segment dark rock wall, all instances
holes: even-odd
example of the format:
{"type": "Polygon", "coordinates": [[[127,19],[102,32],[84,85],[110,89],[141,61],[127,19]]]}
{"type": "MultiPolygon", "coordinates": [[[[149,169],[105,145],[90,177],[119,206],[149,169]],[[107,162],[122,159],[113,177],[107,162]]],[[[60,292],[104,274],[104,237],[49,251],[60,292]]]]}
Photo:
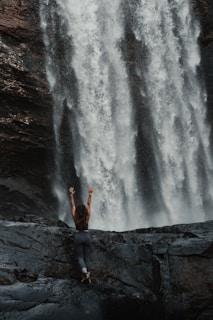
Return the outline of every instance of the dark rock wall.
{"type": "Polygon", "coordinates": [[[43,214],[47,209],[46,198],[51,198],[50,185],[50,174],[52,170],[52,161],[51,152],[53,144],[52,121],[51,122],[52,113],[51,98],[49,91],[45,73],[45,54],[42,36],[39,23],[39,1],[27,0],[1,0],[0,5],[0,190],[1,196],[0,207],[0,211],[8,215],[18,212],[33,212],[39,214],[43,214]]]}
{"type": "Polygon", "coordinates": [[[193,0],[195,13],[200,20],[201,28],[201,34],[199,39],[200,43],[201,53],[201,62],[203,70],[202,70],[204,77],[207,94],[208,117],[212,125],[213,123],[213,4],[212,0],[193,0]]]}
{"type": "MultiPolygon", "coordinates": [[[[0,192],[1,196],[0,211],[6,215],[11,215],[29,212],[44,215],[48,212],[52,212],[54,205],[54,199],[51,188],[51,183],[54,170],[54,161],[53,157],[54,139],[52,128],[52,102],[45,74],[45,51],[40,27],[39,10],[39,1],[29,0],[1,0],[0,5],[0,192]]],[[[208,96],[208,118],[213,124],[213,5],[211,0],[192,0],[194,11],[201,21],[202,31],[200,39],[202,58],[202,68],[201,76],[203,76],[208,96]]],[[[128,25],[126,31],[126,38],[123,44],[124,51],[131,55],[131,59],[137,58],[137,44],[128,32],[128,25]]],[[[150,128],[150,120],[147,115],[142,115],[147,117],[147,129],[145,126],[139,136],[145,136],[150,128]]],[[[148,164],[144,170],[144,180],[151,175],[148,164]]],[[[147,163],[151,163],[154,168],[151,152],[147,152],[147,163]]],[[[150,182],[150,189],[157,187],[157,178],[150,182]]],[[[131,90],[137,100],[137,85],[131,90]]],[[[155,198],[152,203],[158,204],[159,199],[155,198]]],[[[128,69],[131,74],[131,62],[128,69]]],[[[140,141],[135,143],[140,147],[140,141]]],[[[70,167],[70,172],[75,170],[70,167]]],[[[137,78],[134,83],[137,84],[137,78]]]]}

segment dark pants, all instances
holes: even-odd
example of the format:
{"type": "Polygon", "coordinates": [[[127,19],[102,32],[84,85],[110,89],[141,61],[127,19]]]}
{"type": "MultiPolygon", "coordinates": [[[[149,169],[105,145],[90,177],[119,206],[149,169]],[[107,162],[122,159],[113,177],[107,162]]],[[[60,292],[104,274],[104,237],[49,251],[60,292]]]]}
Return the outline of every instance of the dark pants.
{"type": "Polygon", "coordinates": [[[89,271],[88,268],[88,256],[91,245],[91,241],[90,236],[88,232],[80,231],[75,233],[74,244],[74,248],[77,255],[78,262],[81,268],[87,268],[87,271],[89,271]]]}

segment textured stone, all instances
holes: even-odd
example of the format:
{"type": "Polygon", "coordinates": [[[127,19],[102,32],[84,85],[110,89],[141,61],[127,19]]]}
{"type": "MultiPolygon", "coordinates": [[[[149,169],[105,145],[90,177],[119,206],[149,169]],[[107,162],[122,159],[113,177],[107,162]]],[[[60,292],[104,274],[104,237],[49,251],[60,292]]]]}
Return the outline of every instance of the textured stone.
{"type": "Polygon", "coordinates": [[[201,26],[201,32],[199,40],[201,49],[201,53],[202,65],[207,93],[208,118],[212,125],[213,123],[213,96],[212,83],[213,65],[212,61],[213,57],[212,51],[213,53],[213,2],[210,0],[193,0],[195,13],[196,13],[199,19],[201,26]]]}
{"type": "Polygon", "coordinates": [[[47,197],[51,198],[49,189],[50,183],[50,179],[47,167],[47,161],[51,171],[51,152],[53,141],[51,118],[51,95],[50,97],[45,71],[45,54],[42,36],[39,25],[39,1],[24,1],[10,0],[6,1],[2,0],[0,4],[0,94],[1,101],[0,112],[0,172],[1,212],[10,215],[16,212],[34,212],[38,214],[47,212],[47,205],[44,200],[47,197]]]}
{"type": "Polygon", "coordinates": [[[40,319],[120,319],[124,317],[131,317],[134,313],[134,319],[166,319],[205,320],[213,318],[213,221],[202,223],[156,228],[142,229],[126,232],[104,232],[97,230],[90,230],[92,241],[92,248],[90,256],[91,273],[93,281],[92,285],[80,283],[80,273],[73,247],[74,230],[60,221],[32,216],[25,216],[25,218],[16,218],[0,221],[0,318],[6,320],[21,319],[19,320],[40,319]]]}

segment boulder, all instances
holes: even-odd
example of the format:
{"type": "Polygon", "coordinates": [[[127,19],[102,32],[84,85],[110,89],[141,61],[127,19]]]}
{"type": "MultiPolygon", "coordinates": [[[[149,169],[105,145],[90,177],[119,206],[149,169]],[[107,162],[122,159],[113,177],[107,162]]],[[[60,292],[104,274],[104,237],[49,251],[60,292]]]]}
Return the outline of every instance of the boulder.
{"type": "Polygon", "coordinates": [[[48,218],[41,218],[31,215],[0,221],[0,318],[6,320],[18,319],[23,320],[64,319],[118,319],[134,317],[134,319],[162,319],[209,320],[213,318],[213,221],[191,224],[167,226],[159,228],[140,229],[126,232],[111,232],[96,230],[90,230],[92,241],[92,247],[89,259],[91,270],[92,284],[81,283],[81,276],[80,271],[73,248],[73,242],[75,230],[60,221],[48,218]]]}

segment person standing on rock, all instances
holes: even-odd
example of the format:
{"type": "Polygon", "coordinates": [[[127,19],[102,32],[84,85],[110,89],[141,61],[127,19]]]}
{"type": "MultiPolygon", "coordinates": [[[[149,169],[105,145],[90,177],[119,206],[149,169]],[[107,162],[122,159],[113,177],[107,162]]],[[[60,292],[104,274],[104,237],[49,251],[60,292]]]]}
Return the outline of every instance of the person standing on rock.
{"type": "Polygon", "coordinates": [[[74,195],[75,191],[73,187],[69,188],[71,207],[71,213],[76,227],[76,231],[74,239],[74,248],[77,254],[78,262],[81,268],[83,275],[82,282],[88,281],[91,284],[90,273],[88,269],[87,259],[88,255],[91,245],[91,241],[90,236],[88,230],[88,225],[90,217],[91,211],[90,207],[92,198],[92,194],[94,190],[92,186],[88,188],[88,196],[87,205],[82,204],[75,206],[74,195]]]}

